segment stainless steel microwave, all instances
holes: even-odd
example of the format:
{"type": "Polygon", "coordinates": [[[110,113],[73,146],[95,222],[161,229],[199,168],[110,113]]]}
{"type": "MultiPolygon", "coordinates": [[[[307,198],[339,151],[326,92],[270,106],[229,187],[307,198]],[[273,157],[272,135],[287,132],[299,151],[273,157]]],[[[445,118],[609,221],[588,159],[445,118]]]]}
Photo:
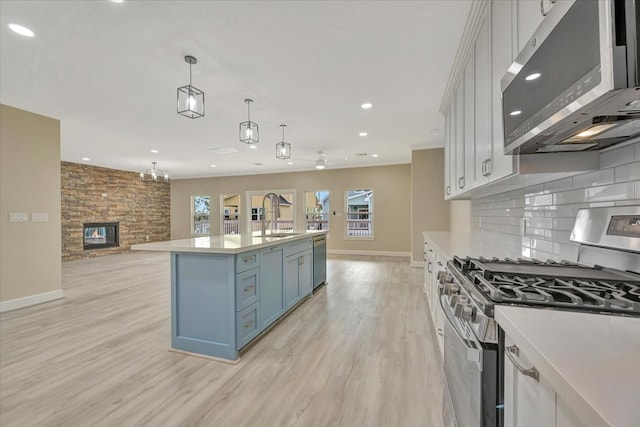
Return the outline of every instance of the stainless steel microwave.
{"type": "Polygon", "coordinates": [[[640,137],[639,37],[637,28],[640,23],[640,0],[558,0],[501,80],[505,153],[542,153],[597,150],[640,137]]]}

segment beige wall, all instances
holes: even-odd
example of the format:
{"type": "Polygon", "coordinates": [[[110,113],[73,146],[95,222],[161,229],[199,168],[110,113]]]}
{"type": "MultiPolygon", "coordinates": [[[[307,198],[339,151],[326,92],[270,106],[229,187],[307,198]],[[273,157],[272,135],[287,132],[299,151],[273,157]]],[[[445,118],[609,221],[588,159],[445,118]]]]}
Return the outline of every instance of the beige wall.
{"type": "Polygon", "coordinates": [[[3,105],[0,106],[0,301],[4,302],[15,299],[53,292],[61,292],[61,213],[60,176],[60,121],[3,105]],[[9,212],[29,213],[29,223],[9,223],[9,212]],[[48,213],[48,222],[32,223],[31,213],[48,213]]]}
{"type": "MultiPolygon", "coordinates": [[[[220,201],[219,193],[240,193],[243,201],[246,200],[244,191],[256,191],[289,189],[296,188],[296,227],[301,230],[304,226],[304,191],[327,190],[331,192],[331,209],[337,213],[330,216],[330,234],[327,248],[337,250],[395,252],[409,253],[411,249],[411,218],[409,206],[411,205],[411,164],[385,166],[274,174],[177,180],[172,180],[171,191],[171,239],[190,238],[190,197],[195,194],[211,196],[213,217],[212,222],[212,234],[220,234],[220,201]],[[371,187],[375,192],[374,221],[374,240],[358,240],[345,238],[345,190],[371,187]]],[[[444,173],[441,168],[440,183],[444,173]]],[[[442,185],[439,188],[441,194],[442,185]]]]}
{"type": "Polygon", "coordinates": [[[423,231],[447,231],[449,227],[449,202],[444,200],[444,149],[439,149],[417,150],[412,151],[411,186],[411,194],[412,204],[411,209],[412,217],[411,221],[412,225],[412,262],[421,262],[423,258],[423,231]]]}

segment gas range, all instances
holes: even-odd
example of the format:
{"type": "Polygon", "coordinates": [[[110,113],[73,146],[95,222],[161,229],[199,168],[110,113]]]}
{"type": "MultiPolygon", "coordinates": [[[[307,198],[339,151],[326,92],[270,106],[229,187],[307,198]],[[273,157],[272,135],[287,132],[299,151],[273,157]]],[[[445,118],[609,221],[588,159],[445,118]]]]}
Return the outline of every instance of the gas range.
{"type": "Polygon", "coordinates": [[[454,257],[448,268],[457,270],[465,279],[461,281],[485,314],[492,316],[494,304],[518,304],[608,314],[633,315],[640,316],[640,275],[615,270],[589,267],[575,263],[517,259],[519,260],[504,259],[466,258],[454,257]]]}
{"type": "Polygon", "coordinates": [[[566,262],[457,256],[447,262],[447,270],[437,274],[440,285],[440,303],[444,320],[444,370],[448,393],[447,405],[452,407],[459,427],[501,427],[503,423],[504,391],[503,386],[504,360],[506,352],[506,336],[494,319],[495,305],[513,305],[542,310],[567,310],[591,313],[595,315],[640,316],[640,206],[615,206],[617,207],[582,209],[578,211],[570,240],[579,244],[577,262],[566,262]]]}
{"type": "Polygon", "coordinates": [[[498,343],[498,327],[493,320],[495,304],[506,304],[551,309],[571,310],[599,314],[640,317],[640,207],[635,206],[585,209],[578,212],[571,239],[580,244],[579,258],[591,259],[606,263],[606,267],[598,265],[589,265],[579,262],[541,260],[461,257],[456,256],[447,263],[447,271],[438,276],[441,285],[442,303],[449,306],[461,329],[473,331],[476,339],[483,343],[498,343]]]}

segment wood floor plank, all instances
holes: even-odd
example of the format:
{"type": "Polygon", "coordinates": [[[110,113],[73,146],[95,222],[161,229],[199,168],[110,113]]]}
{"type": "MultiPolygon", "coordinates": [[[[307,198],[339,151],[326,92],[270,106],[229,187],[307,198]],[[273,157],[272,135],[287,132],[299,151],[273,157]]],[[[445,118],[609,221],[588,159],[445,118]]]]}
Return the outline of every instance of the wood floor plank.
{"type": "Polygon", "coordinates": [[[382,257],[331,256],[327,264],[328,284],[317,292],[250,349],[236,366],[168,351],[170,343],[170,267],[168,254],[138,252],[62,263],[65,299],[0,315],[0,423],[1,427],[50,426],[341,426],[442,426],[442,370],[422,285],[422,271],[410,268],[406,259],[382,257]]]}

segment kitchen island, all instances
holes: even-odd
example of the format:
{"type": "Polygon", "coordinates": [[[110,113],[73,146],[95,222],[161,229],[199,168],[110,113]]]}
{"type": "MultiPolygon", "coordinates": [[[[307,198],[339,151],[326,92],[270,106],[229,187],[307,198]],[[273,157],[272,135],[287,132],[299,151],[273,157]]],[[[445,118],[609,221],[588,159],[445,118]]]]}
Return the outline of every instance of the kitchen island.
{"type": "Polygon", "coordinates": [[[313,237],[327,232],[321,232],[283,233],[262,236],[248,234],[209,236],[145,244],[133,245],[131,250],[139,250],[171,252],[171,314],[172,320],[171,349],[229,361],[238,361],[239,351],[312,293],[313,263],[313,237]]]}

